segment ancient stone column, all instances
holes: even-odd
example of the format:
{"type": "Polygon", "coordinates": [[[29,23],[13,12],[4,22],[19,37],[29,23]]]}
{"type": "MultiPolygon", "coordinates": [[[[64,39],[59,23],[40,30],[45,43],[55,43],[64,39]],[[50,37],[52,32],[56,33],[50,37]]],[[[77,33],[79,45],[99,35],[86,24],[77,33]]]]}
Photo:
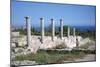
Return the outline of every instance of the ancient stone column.
{"type": "Polygon", "coordinates": [[[75,28],[73,28],[73,36],[77,36],[75,34],[75,28]]]}
{"type": "Polygon", "coordinates": [[[52,29],[52,41],[54,41],[55,33],[55,26],[54,19],[51,19],[52,29]]]}
{"type": "Polygon", "coordinates": [[[67,35],[69,38],[70,34],[70,27],[68,25],[68,33],[67,35]]]}
{"type": "Polygon", "coordinates": [[[43,43],[44,37],[44,19],[42,18],[40,18],[41,28],[41,43],[43,43]]]}
{"type": "Polygon", "coordinates": [[[29,46],[31,43],[31,28],[30,21],[29,17],[25,17],[26,23],[27,36],[27,45],[25,46],[29,46]]]}
{"type": "Polygon", "coordinates": [[[60,19],[60,28],[61,32],[60,35],[61,35],[61,39],[63,39],[63,21],[64,20],[60,19]]]}

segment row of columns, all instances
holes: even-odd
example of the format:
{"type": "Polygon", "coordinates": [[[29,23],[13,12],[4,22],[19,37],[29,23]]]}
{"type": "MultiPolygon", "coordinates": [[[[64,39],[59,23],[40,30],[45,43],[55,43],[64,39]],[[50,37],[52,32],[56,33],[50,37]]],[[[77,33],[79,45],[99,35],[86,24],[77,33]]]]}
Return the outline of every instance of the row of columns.
{"type": "MultiPolygon", "coordinates": [[[[40,18],[41,28],[42,26],[41,31],[41,38],[43,44],[44,32],[44,19],[42,18],[40,18]]],[[[54,19],[51,19],[52,29],[52,41],[54,41],[55,33],[55,23],[54,19]]],[[[60,34],[60,38],[63,39],[63,19],[60,19],[60,32],[61,30],[60,34]]],[[[67,30],[68,34],[67,36],[69,37],[70,35],[70,27],[68,27],[68,32],[67,30]]],[[[73,28],[73,36],[77,36],[75,34],[75,28],[73,28]]]]}
{"type": "MultiPolygon", "coordinates": [[[[26,22],[27,36],[27,46],[30,45],[31,41],[31,28],[30,21],[29,17],[25,17],[26,22]]],[[[43,43],[44,37],[44,19],[42,18],[40,18],[41,30],[41,43],[43,43]]],[[[52,27],[52,41],[54,41],[55,33],[55,24],[54,19],[51,19],[52,27]]],[[[60,38],[63,39],[63,19],[60,19],[60,32],[61,30],[60,34],[60,38]]],[[[70,35],[70,27],[68,27],[68,31],[66,32],[68,32],[67,36],[69,37],[70,35]]],[[[73,36],[75,36],[75,28],[73,28],[73,36]]]]}

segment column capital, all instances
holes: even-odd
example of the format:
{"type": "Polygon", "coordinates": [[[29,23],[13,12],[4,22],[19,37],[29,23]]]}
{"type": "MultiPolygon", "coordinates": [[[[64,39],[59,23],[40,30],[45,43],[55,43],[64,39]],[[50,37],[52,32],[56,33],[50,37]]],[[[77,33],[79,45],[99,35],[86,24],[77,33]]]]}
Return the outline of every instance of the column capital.
{"type": "Polygon", "coordinates": [[[61,18],[60,21],[63,21],[63,18],[61,18]]]}
{"type": "Polygon", "coordinates": [[[43,20],[42,16],[40,19],[41,20],[43,20]]]}
{"type": "Polygon", "coordinates": [[[25,19],[29,19],[29,16],[26,16],[25,19]]]}
{"type": "Polygon", "coordinates": [[[53,21],[55,19],[52,18],[51,20],[53,21]]]}

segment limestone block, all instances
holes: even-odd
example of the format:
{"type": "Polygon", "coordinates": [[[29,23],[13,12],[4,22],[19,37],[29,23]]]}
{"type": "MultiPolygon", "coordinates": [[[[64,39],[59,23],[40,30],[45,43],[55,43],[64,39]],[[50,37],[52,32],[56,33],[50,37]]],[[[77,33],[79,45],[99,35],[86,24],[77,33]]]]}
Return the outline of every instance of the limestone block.
{"type": "Polygon", "coordinates": [[[86,43],[90,42],[90,39],[88,38],[84,38],[86,39],[82,39],[79,44],[82,45],[86,44],[86,43]]]}
{"type": "Polygon", "coordinates": [[[16,43],[11,43],[11,47],[16,47],[16,43]]]}
{"type": "Polygon", "coordinates": [[[11,32],[12,37],[14,37],[19,36],[19,32],[11,32]]]}

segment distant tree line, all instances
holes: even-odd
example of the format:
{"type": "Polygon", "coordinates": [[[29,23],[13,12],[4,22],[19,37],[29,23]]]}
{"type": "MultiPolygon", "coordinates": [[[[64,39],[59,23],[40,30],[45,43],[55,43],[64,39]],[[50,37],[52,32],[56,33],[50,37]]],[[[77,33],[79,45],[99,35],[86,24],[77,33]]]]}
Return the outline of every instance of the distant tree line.
{"type": "MultiPolygon", "coordinates": [[[[79,35],[83,37],[93,37],[91,38],[95,39],[96,33],[96,31],[88,31],[90,30],[85,31],[81,31],[77,29],[76,30],[76,36],[79,35]]],[[[49,25],[47,30],[47,28],[45,28],[45,36],[51,36],[52,34],[51,35],[52,31],[51,25],[49,25]]],[[[41,35],[41,31],[37,31],[36,28],[32,27],[31,28],[31,34],[34,35],[41,35]]],[[[26,35],[26,29],[20,28],[12,30],[15,31],[19,31],[21,35],[26,35]]],[[[64,25],[63,28],[63,36],[67,36],[68,26],[64,25]]],[[[55,34],[56,36],[60,36],[60,27],[55,27],[55,34]]],[[[70,35],[73,35],[73,29],[74,28],[70,27],[70,35]]]]}

